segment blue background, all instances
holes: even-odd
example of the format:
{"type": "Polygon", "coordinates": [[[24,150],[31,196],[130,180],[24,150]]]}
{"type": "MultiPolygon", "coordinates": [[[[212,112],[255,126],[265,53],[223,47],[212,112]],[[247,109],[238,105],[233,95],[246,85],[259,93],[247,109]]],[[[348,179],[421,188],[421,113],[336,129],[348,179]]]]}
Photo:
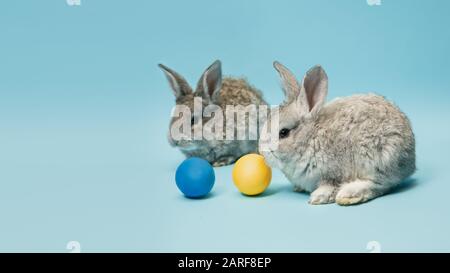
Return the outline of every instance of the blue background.
{"type": "Polygon", "coordinates": [[[40,251],[67,252],[66,243],[79,240],[83,252],[109,251],[168,252],[220,251],[293,252],[366,252],[367,241],[379,241],[384,252],[407,251],[450,251],[450,224],[448,199],[450,189],[449,156],[450,18],[450,1],[383,0],[381,6],[369,6],[365,0],[253,1],[234,0],[230,1],[143,1],[81,0],[81,6],[68,6],[64,0],[40,1],[10,1],[0,2],[0,251],[40,251]],[[325,68],[330,79],[329,99],[358,92],[375,91],[396,102],[410,116],[417,139],[417,173],[394,193],[360,206],[342,207],[335,205],[313,206],[307,205],[308,195],[292,192],[290,184],[279,171],[275,169],[270,189],[260,197],[248,198],[238,193],[231,181],[231,166],[216,169],[216,185],[208,199],[189,200],[182,197],[175,186],[174,177],[176,167],[184,159],[179,151],[170,147],[166,139],[170,112],[175,102],[165,78],[156,65],[161,62],[178,71],[194,85],[204,69],[216,59],[222,60],[224,74],[244,75],[261,90],[271,104],[278,104],[283,98],[277,75],[272,67],[272,60],[279,60],[301,77],[309,67],[319,63],[325,68]]]}

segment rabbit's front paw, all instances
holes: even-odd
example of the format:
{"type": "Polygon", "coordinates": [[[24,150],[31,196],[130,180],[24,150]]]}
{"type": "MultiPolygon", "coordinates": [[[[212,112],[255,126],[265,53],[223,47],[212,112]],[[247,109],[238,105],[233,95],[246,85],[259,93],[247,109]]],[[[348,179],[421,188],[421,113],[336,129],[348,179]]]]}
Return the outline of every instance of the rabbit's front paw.
{"type": "Polygon", "coordinates": [[[336,196],[336,203],[340,205],[352,205],[362,203],[374,198],[376,195],[372,189],[373,185],[373,182],[368,180],[358,180],[345,184],[341,187],[336,196]]]}
{"type": "Polygon", "coordinates": [[[227,164],[226,162],[222,161],[217,161],[212,164],[214,168],[215,167],[219,167],[226,166],[227,164]]]}
{"type": "Polygon", "coordinates": [[[216,160],[212,165],[215,167],[219,167],[229,165],[235,162],[235,157],[231,157],[232,156],[228,157],[222,157],[216,160]]]}
{"type": "Polygon", "coordinates": [[[310,197],[309,204],[314,205],[325,204],[334,203],[335,201],[336,189],[334,186],[330,185],[320,185],[316,190],[311,193],[310,197]]]}

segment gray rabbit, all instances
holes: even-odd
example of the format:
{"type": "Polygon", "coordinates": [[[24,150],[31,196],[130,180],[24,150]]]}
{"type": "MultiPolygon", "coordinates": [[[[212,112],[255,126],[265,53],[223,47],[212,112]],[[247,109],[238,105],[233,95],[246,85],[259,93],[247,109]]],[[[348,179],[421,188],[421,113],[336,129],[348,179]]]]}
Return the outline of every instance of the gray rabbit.
{"type": "MultiPolygon", "coordinates": [[[[261,92],[249,84],[245,79],[241,78],[225,77],[222,80],[221,63],[217,60],[204,71],[194,92],[185,79],[180,75],[166,66],[159,64],[159,66],[164,72],[167,78],[175,96],[177,105],[184,105],[190,108],[193,115],[191,120],[192,132],[197,127],[203,126],[212,117],[206,117],[202,114],[195,116],[194,105],[194,98],[201,98],[204,106],[211,105],[221,107],[225,122],[226,113],[225,112],[227,106],[266,105],[261,92]]],[[[169,132],[169,143],[173,146],[177,147],[188,157],[196,156],[207,160],[214,166],[221,166],[234,163],[238,158],[245,154],[257,152],[258,144],[258,138],[241,140],[226,138],[226,129],[223,129],[223,139],[209,139],[203,138],[200,140],[189,139],[175,140],[169,132]]],[[[171,125],[180,117],[172,117],[171,125]]]]}
{"type": "MultiPolygon", "coordinates": [[[[308,71],[300,85],[293,74],[286,67],[275,61],[274,66],[281,76],[286,100],[279,108],[279,148],[262,150],[262,139],[268,139],[266,129],[263,128],[260,149],[270,165],[279,167],[294,186],[295,191],[311,192],[309,204],[323,204],[336,202],[340,205],[351,205],[365,202],[386,193],[415,172],[415,139],[409,120],[396,106],[381,96],[370,94],[353,95],[345,98],[338,98],[325,104],[328,88],[328,78],[322,67],[316,66],[308,71]]],[[[270,115],[266,124],[274,117],[270,115]]]]}

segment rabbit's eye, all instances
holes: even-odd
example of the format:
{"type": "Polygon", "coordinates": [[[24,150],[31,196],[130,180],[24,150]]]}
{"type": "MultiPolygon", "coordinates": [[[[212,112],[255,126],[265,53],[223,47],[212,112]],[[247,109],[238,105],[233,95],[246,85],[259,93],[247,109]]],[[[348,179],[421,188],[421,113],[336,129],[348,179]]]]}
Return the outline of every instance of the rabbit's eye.
{"type": "Polygon", "coordinates": [[[286,138],[289,134],[290,130],[286,128],[284,128],[280,130],[279,133],[279,138],[286,138]]]}

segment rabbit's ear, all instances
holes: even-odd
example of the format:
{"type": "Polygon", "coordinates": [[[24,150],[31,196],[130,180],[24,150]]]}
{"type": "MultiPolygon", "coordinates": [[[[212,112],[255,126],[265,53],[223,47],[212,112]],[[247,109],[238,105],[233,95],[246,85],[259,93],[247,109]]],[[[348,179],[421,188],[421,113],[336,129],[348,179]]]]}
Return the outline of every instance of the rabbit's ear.
{"type": "Polygon", "coordinates": [[[309,70],[306,74],[303,80],[302,85],[302,89],[306,95],[307,101],[309,108],[309,112],[313,114],[321,109],[325,102],[328,91],[328,78],[326,73],[321,66],[317,65],[309,70]]]}
{"type": "Polygon", "coordinates": [[[222,80],[221,61],[217,60],[207,68],[199,80],[197,88],[197,92],[202,94],[203,97],[210,102],[217,102],[222,86],[222,80]]]}
{"type": "Polygon", "coordinates": [[[297,81],[294,75],[290,70],[280,63],[276,61],[273,64],[274,68],[276,69],[279,74],[281,78],[282,86],[286,98],[285,101],[287,102],[291,102],[295,100],[300,93],[300,86],[297,81]]]}
{"type": "Polygon", "coordinates": [[[180,75],[174,71],[164,65],[160,64],[157,65],[162,69],[165,74],[168,81],[173,91],[176,98],[177,99],[188,94],[192,93],[192,89],[191,88],[185,79],[180,75]]]}
{"type": "Polygon", "coordinates": [[[282,80],[283,88],[286,97],[285,102],[288,103],[294,102],[296,106],[297,110],[300,115],[308,113],[309,107],[305,92],[298,83],[295,77],[291,71],[281,64],[275,60],[274,65],[275,69],[278,71],[282,80]]]}

